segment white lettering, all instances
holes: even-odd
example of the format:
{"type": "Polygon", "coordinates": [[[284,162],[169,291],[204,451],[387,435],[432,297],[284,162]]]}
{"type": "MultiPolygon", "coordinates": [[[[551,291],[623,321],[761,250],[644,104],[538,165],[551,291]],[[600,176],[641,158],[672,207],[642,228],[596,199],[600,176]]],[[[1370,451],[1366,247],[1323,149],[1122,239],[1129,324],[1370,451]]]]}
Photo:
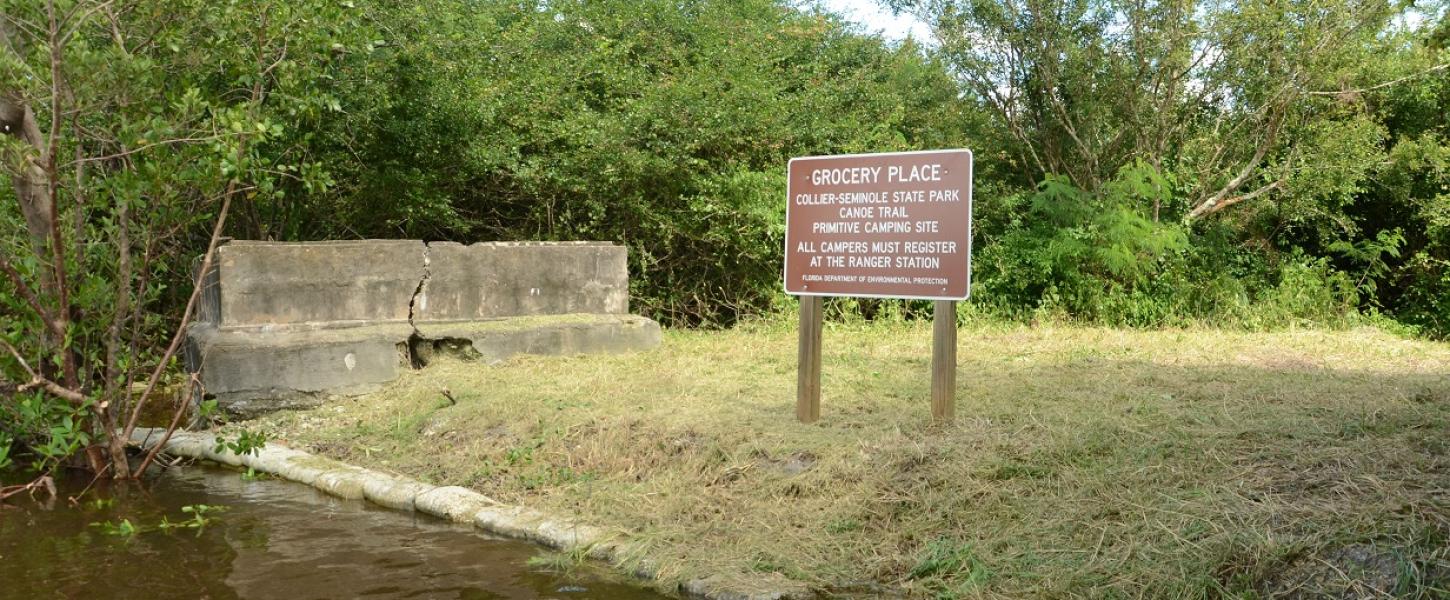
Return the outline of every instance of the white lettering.
{"type": "Polygon", "coordinates": [[[879,179],[881,167],[856,167],[852,168],[834,168],[816,169],[811,172],[811,183],[818,186],[825,185],[847,185],[876,183],[879,179]]]}

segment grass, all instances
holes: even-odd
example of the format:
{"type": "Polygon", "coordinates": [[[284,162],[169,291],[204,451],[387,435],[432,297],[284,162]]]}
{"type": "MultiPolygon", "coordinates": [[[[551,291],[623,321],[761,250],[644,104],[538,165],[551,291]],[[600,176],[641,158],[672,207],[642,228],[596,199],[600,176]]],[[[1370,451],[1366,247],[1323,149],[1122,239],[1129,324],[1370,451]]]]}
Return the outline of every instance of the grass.
{"type": "Polygon", "coordinates": [[[713,574],[744,579],[774,573],[826,591],[888,589],[932,597],[1141,597],[1182,598],[1344,595],[1366,589],[1416,597],[1446,597],[1450,566],[1450,346],[1401,338],[1373,329],[1247,333],[1206,330],[1138,331],[1069,327],[972,326],[960,332],[956,423],[935,427],[929,420],[929,325],[828,326],[825,336],[822,420],[807,426],[793,420],[796,344],[794,329],[770,326],[711,332],[670,331],[659,350],[624,356],[520,357],[498,366],[444,360],[411,373],[375,395],[268,418],[263,427],[275,437],[347,461],[477,490],[498,499],[581,516],[643,542],[667,582],[713,574]]]}

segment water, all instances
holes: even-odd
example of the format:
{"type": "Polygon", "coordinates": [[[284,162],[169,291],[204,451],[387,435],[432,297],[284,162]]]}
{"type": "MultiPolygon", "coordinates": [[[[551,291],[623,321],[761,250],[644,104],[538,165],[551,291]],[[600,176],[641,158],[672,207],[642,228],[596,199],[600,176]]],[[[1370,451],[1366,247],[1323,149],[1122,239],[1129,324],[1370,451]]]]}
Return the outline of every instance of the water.
{"type": "Polygon", "coordinates": [[[63,598],[114,599],[133,598],[281,599],[344,598],[573,599],[625,600],[665,598],[623,582],[609,580],[598,572],[563,574],[539,571],[524,564],[541,550],[532,544],[490,537],[471,528],[430,517],[385,510],[363,502],[337,499],[300,484],[270,479],[247,481],[235,471],[212,467],[194,466],[169,471],[143,484],[122,484],[90,491],[74,507],[65,498],[79,493],[89,479],[60,482],[62,496],[51,504],[14,497],[0,506],[0,599],[63,598]],[[164,517],[174,522],[192,518],[182,506],[226,506],[204,529],[154,530],[164,517]],[[144,530],[132,536],[109,535],[92,523],[119,522],[124,518],[144,530]]]}

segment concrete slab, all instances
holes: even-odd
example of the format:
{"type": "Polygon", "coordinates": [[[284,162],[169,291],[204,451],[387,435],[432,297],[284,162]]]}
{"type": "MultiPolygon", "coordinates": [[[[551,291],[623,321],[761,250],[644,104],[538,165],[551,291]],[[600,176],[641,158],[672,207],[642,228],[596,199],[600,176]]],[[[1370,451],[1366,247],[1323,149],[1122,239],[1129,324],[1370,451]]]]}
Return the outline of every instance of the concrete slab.
{"type": "Polygon", "coordinates": [[[364,240],[360,241],[289,243],[234,241],[219,246],[214,268],[203,277],[203,292],[196,322],[189,327],[185,355],[188,370],[201,373],[206,393],[234,416],[246,417],[275,410],[316,406],[331,396],[366,394],[395,379],[401,370],[426,364],[433,352],[449,352],[495,363],[517,354],[568,354],[628,352],[656,347],[662,338],[659,326],[651,320],[628,314],[627,249],[616,244],[589,242],[424,243],[416,240],[364,240]]]}
{"type": "Polygon", "coordinates": [[[467,246],[449,242],[429,243],[429,275],[415,306],[414,321],[445,321],[484,320],[508,317],[586,313],[607,314],[624,314],[628,312],[627,248],[613,244],[588,242],[516,243],[478,243],[467,246]]]}
{"type": "Polygon", "coordinates": [[[216,280],[218,296],[218,327],[329,322],[404,322],[408,320],[411,300],[424,276],[425,243],[415,240],[362,240],[351,241],[290,243],[246,241],[233,241],[218,247],[216,257],[216,280]]]}

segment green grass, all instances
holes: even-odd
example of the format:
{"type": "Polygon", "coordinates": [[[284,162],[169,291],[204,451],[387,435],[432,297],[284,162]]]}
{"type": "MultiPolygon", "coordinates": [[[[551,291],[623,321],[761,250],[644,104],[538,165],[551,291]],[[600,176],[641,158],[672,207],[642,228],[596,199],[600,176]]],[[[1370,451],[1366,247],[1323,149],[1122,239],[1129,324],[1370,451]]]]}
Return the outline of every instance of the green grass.
{"type": "Polygon", "coordinates": [[[500,500],[580,515],[644,542],[667,581],[716,574],[744,579],[772,572],[827,590],[887,585],[911,594],[946,598],[1050,596],[1198,598],[1378,588],[1370,575],[1328,578],[1324,573],[1355,573],[1354,557],[1394,566],[1393,592],[1408,596],[1445,594],[1450,570],[1450,345],[1403,339],[1374,329],[1245,333],[1204,330],[1138,331],[1068,327],[971,326],[960,333],[956,423],[934,427],[929,416],[929,325],[828,326],[825,336],[822,420],[809,426],[794,421],[796,334],[788,328],[766,326],[714,332],[670,331],[659,350],[625,356],[521,357],[496,367],[446,360],[406,375],[378,394],[303,412],[273,415],[263,427],[279,439],[347,461],[474,489],[500,500]],[[441,397],[445,387],[459,400],[454,407],[441,397]]]}

